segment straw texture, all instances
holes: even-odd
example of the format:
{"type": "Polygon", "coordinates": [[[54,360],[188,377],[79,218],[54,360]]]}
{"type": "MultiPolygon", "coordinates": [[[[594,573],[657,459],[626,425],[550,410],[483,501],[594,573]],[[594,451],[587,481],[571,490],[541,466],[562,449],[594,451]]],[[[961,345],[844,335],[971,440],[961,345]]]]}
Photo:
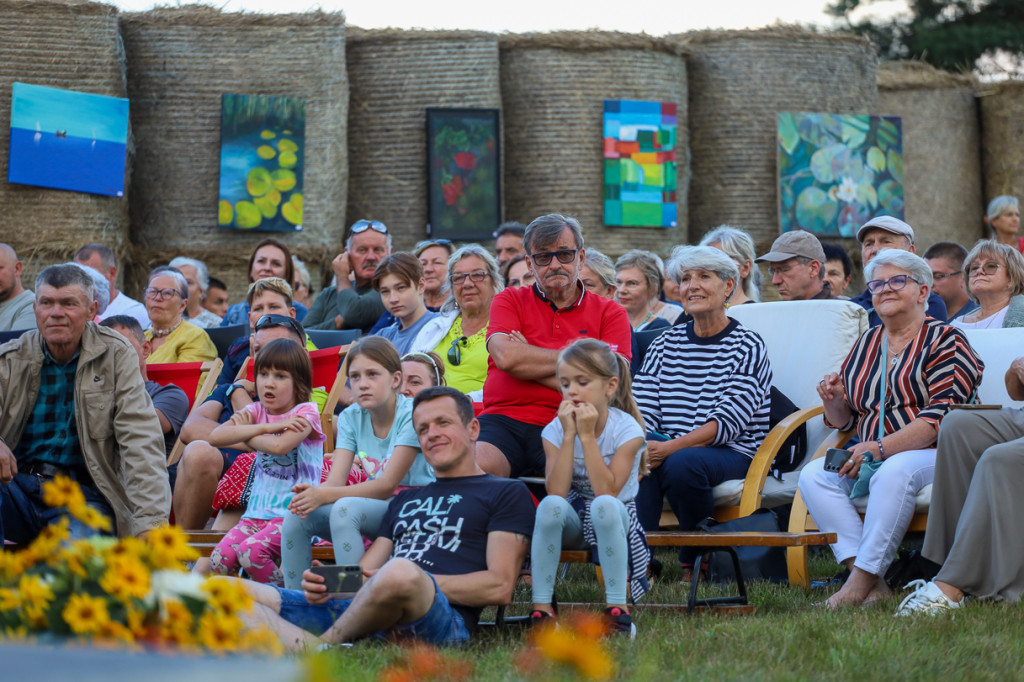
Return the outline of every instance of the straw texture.
{"type": "Polygon", "coordinates": [[[902,116],[905,178],[906,221],[914,227],[918,252],[939,241],[954,241],[969,247],[983,235],[983,204],[979,122],[973,78],[948,73],[921,62],[891,62],[880,65],[878,71],[879,113],[902,116]]]}
{"type": "Polygon", "coordinates": [[[349,30],[347,56],[351,93],[349,116],[349,181],[348,212],[351,221],[366,217],[383,221],[390,229],[396,249],[408,249],[426,237],[427,213],[427,174],[426,107],[469,108],[501,108],[497,36],[488,33],[456,31],[349,30]]]}
{"type": "Polygon", "coordinates": [[[1019,149],[1024,136],[1024,83],[1015,82],[1003,84],[981,93],[982,161],[984,172],[984,188],[986,201],[1000,195],[1010,195],[1024,199],[1024,157],[1019,149]]]}
{"type": "MultiPolygon", "coordinates": [[[[305,261],[318,265],[331,260],[341,247],[346,223],[348,87],[345,65],[345,26],[341,13],[266,15],[221,12],[209,7],[197,5],[122,15],[121,27],[128,59],[128,86],[136,145],[130,201],[132,241],[140,248],[140,262],[151,266],[180,254],[204,259],[213,274],[229,283],[246,281],[245,264],[255,243],[269,234],[283,239],[305,261]],[[217,228],[217,213],[220,153],[221,95],[225,93],[271,95],[306,99],[303,231],[292,233],[250,232],[217,228]]],[[[245,290],[235,285],[230,289],[232,300],[238,300],[245,290]]]]}
{"type": "MultiPolygon", "coordinates": [[[[8,1],[0,5],[0,120],[9,126],[12,85],[14,81],[116,97],[125,97],[124,55],[118,35],[117,10],[112,6],[89,2],[40,1],[8,1]]],[[[3,216],[2,241],[12,246],[23,260],[30,262],[64,262],[81,246],[90,242],[103,242],[119,253],[123,252],[128,236],[127,199],[4,183],[0,183],[0,212],[3,216]]],[[[9,136],[0,135],[0,177],[6,180],[9,136]]]]}
{"type": "Polygon", "coordinates": [[[506,218],[526,223],[543,214],[559,213],[580,219],[587,244],[614,257],[634,247],[665,254],[687,238],[687,194],[690,183],[690,163],[687,114],[687,74],[683,46],[650,36],[590,31],[502,36],[501,44],[501,80],[505,114],[505,174],[506,218]],[[677,190],[678,224],[675,228],[605,227],[604,222],[603,181],[603,105],[607,98],[677,103],[677,190]]]}
{"type": "Polygon", "coordinates": [[[778,27],[759,31],[709,31],[674,36],[689,48],[688,71],[690,87],[690,143],[692,158],[692,180],[690,188],[690,240],[694,242],[711,229],[725,222],[749,230],[761,254],[766,252],[779,233],[776,136],[778,112],[868,113],[877,110],[876,54],[868,40],[845,35],[820,35],[794,28],[778,27]]]}

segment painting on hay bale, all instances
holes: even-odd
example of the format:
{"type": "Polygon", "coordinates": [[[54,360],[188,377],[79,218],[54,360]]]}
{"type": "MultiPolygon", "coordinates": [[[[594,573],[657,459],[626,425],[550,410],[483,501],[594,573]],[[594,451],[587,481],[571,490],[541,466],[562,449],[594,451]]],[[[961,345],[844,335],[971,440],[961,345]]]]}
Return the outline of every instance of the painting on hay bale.
{"type": "Polygon", "coordinates": [[[677,226],[676,169],[677,107],[673,102],[649,102],[625,100],[604,100],[604,223],[609,226],[672,227],[677,226]]]}
{"type": "Polygon", "coordinates": [[[779,113],[777,134],[779,191],[778,200],[781,232],[803,228],[821,237],[854,237],[859,226],[877,215],[889,215],[903,219],[905,207],[901,117],[894,116],[844,115],[817,113],[779,113]]]}
{"type": "Polygon", "coordinates": [[[302,229],[303,213],[303,176],[305,145],[305,99],[256,95],[223,94],[222,99],[221,144],[218,221],[221,227],[232,229],[251,229],[271,231],[294,231],[302,229]]]}
{"type": "Polygon", "coordinates": [[[129,104],[127,99],[92,94],[15,82],[12,89],[8,182],[117,197],[124,196],[127,132],[129,104]]]}

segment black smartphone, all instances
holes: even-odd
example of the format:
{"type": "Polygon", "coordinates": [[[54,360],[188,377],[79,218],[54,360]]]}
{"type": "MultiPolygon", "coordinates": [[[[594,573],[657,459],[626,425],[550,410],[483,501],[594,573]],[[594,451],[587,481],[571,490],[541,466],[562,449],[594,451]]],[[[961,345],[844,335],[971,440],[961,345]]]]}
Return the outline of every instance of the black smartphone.
{"type": "Polygon", "coordinates": [[[825,457],[824,470],[830,472],[838,473],[844,464],[850,459],[852,452],[844,449],[829,448],[826,453],[825,457]]]}
{"type": "Polygon", "coordinates": [[[352,593],[358,591],[363,583],[362,568],[358,565],[324,565],[324,566],[311,566],[311,572],[324,578],[328,593],[352,593]]]}

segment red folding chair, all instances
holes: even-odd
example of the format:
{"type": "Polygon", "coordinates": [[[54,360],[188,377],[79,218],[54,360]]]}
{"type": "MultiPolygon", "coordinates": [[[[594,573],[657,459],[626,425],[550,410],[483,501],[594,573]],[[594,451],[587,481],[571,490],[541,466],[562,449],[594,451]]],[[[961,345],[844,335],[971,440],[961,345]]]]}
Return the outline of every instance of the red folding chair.
{"type": "MultiPolygon", "coordinates": [[[[162,385],[174,384],[184,391],[189,401],[189,415],[213,391],[224,363],[219,358],[212,361],[201,362],[148,364],[146,368],[149,379],[162,385]]],[[[168,466],[178,462],[185,446],[179,436],[168,458],[168,466]]]]}

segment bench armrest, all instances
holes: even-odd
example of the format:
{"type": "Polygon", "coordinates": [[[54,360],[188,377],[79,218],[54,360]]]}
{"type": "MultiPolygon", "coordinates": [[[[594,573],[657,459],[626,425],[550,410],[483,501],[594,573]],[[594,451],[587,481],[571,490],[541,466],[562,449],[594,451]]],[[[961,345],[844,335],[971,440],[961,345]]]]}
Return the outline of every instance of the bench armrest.
{"type": "Polygon", "coordinates": [[[761,507],[762,497],[765,482],[775,458],[786,440],[802,425],[811,419],[823,413],[823,406],[817,405],[796,411],[775,425],[768,434],[752,460],[745,478],[739,506],[739,516],[748,516],[761,507]]]}

